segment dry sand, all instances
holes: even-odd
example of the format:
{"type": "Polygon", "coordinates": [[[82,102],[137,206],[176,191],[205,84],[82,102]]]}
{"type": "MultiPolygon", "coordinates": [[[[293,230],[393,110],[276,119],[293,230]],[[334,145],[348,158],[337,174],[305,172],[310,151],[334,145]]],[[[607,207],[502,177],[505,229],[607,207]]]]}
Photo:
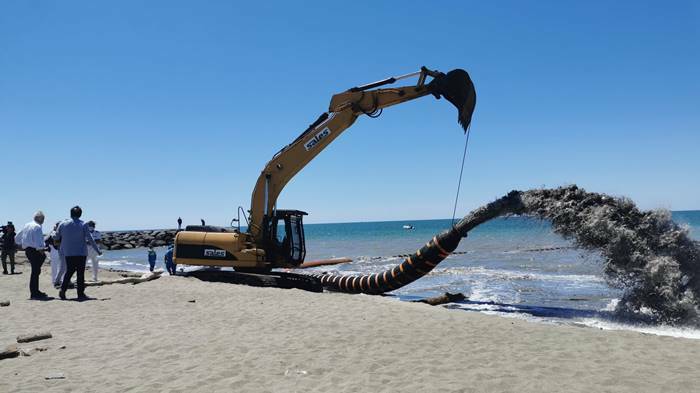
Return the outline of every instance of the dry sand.
{"type": "MultiPolygon", "coordinates": [[[[44,302],[27,300],[28,265],[19,267],[24,275],[0,276],[0,300],[11,300],[10,307],[0,307],[0,347],[15,343],[17,335],[49,330],[54,338],[18,346],[32,355],[0,360],[0,392],[31,391],[76,391],[83,392],[138,391],[349,392],[533,392],[550,391],[583,392],[700,392],[700,341],[627,332],[538,324],[514,319],[458,311],[378,297],[252,287],[203,282],[190,278],[165,276],[157,280],[136,285],[116,285],[88,288],[87,293],[98,299],[85,302],[52,300],[44,302]],[[50,375],[64,375],[63,379],[45,380],[50,375]]],[[[55,296],[46,273],[41,276],[42,290],[55,296]]]]}

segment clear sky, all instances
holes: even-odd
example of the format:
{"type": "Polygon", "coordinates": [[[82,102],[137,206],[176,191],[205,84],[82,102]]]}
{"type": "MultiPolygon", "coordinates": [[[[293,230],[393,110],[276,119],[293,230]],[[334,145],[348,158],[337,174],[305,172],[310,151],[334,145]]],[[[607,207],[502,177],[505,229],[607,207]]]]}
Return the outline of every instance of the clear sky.
{"type": "MultiPolygon", "coordinates": [[[[222,1],[5,1],[0,2],[0,152],[3,164],[0,204],[0,220],[25,223],[37,208],[45,211],[49,225],[68,216],[69,208],[77,203],[103,229],[174,227],[178,215],[188,223],[228,224],[239,204],[248,209],[253,185],[265,163],[327,108],[331,95],[356,85],[417,70],[423,65],[444,71],[460,67],[470,72],[478,94],[458,216],[513,189],[578,184],[589,190],[629,196],[643,208],[700,209],[700,3],[692,1],[469,1],[244,2],[222,1]]],[[[308,223],[451,217],[464,139],[451,104],[426,97],[385,111],[379,119],[362,118],[293,180],[281,195],[278,206],[309,211],[308,223]]]]}

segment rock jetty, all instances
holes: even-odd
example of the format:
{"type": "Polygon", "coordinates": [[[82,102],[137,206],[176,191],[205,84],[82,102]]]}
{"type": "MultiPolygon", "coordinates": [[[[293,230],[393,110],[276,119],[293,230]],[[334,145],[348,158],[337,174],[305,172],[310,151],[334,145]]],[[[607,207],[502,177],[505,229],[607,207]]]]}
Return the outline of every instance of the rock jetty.
{"type": "Polygon", "coordinates": [[[113,250],[128,249],[153,246],[158,247],[173,244],[174,238],[178,230],[172,229],[164,229],[162,230],[124,231],[120,232],[102,232],[102,238],[100,242],[103,249],[113,250]]]}

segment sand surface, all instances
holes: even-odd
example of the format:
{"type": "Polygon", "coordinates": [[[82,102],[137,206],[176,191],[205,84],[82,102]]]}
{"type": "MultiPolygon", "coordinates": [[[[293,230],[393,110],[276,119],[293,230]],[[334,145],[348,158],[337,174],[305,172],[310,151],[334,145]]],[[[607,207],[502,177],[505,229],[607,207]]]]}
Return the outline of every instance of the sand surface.
{"type": "MultiPolygon", "coordinates": [[[[23,275],[0,276],[0,300],[11,300],[10,307],[0,307],[0,348],[15,343],[17,335],[50,330],[53,339],[18,345],[32,356],[0,360],[0,392],[31,391],[99,392],[122,391],[357,392],[537,392],[546,391],[587,392],[700,392],[700,340],[656,336],[633,332],[600,330],[544,324],[397,301],[390,298],[239,286],[230,284],[202,282],[192,278],[166,276],[157,280],[136,285],[113,285],[86,289],[96,301],[28,301],[29,266],[20,266],[23,275]],[[46,376],[61,375],[65,378],[46,380],[46,376]]],[[[42,290],[57,297],[45,273],[41,278],[42,290]]]]}

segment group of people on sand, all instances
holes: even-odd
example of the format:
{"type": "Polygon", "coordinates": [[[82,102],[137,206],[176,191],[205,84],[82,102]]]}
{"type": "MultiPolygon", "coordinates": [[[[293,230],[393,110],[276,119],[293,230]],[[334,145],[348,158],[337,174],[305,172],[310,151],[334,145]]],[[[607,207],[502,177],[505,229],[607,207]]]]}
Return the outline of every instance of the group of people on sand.
{"type": "MultiPolygon", "coordinates": [[[[7,247],[11,247],[11,269],[14,274],[14,253],[18,247],[24,250],[31,267],[29,283],[30,299],[35,300],[44,300],[50,297],[39,289],[39,277],[41,273],[41,268],[46,259],[46,251],[50,253],[52,269],[52,283],[59,291],[58,295],[62,300],[66,300],[66,292],[69,288],[73,274],[77,275],[76,287],[78,300],[86,300],[84,275],[87,258],[91,258],[93,266],[93,279],[97,281],[98,262],[96,257],[102,253],[95,240],[101,236],[95,229],[94,222],[85,223],[81,220],[82,210],[78,205],[70,209],[70,219],[56,223],[49,237],[45,240],[42,226],[45,220],[44,212],[38,211],[34,214],[33,220],[29,222],[18,232],[14,234],[14,226],[9,231],[6,225],[3,236],[3,256],[7,247]],[[10,237],[13,237],[12,241],[10,245],[10,237]]],[[[3,257],[3,268],[5,266],[3,257]]]]}
{"type": "MultiPolygon", "coordinates": [[[[0,256],[2,260],[3,274],[15,274],[15,254],[19,249],[23,249],[31,267],[29,283],[30,300],[45,300],[50,298],[47,294],[39,290],[39,276],[48,251],[51,265],[51,281],[54,287],[59,290],[58,295],[62,300],[66,300],[66,291],[72,287],[71,280],[74,273],[77,277],[75,285],[78,300],[89,299],[85,293],[85,270],[88,260],[92,265],[92,280],[98,282],[99,262],[98,258],[102,253],[97,243],[101,238],[100,232],[95,229],[96,225],[94,221],[82,222],[82,210],[78,205],[70,209],[70,219],[55,224],[51,233],[45,238],[42,227],[45,217],[43,212],[37,210],[32,220],[17,233],[12,221],[0,228],[2,235],[0,239],[0,256]],[[10,269],[8,273],[8,260],[10,269]]],[[[172,275],[176,274],[176,266],[173,260],[173,246],[169,245],[163,258],[166,271],[172,275]]],[[[149,247],[148,258],[150,271],[154,272],[157,256],[153,247],[149,247]]],[[[182,219],[177,219],[180,227],[182,219]]]]}

